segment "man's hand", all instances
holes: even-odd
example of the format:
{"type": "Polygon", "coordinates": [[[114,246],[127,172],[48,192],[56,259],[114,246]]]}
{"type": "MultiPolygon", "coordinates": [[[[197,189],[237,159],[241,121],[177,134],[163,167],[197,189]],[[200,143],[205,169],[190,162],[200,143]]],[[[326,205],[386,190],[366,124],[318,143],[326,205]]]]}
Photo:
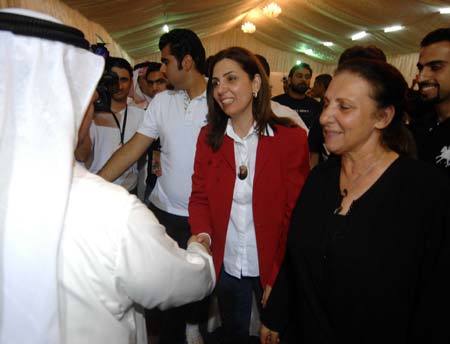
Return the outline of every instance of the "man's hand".
{"type": "Polygon", "coordinates": [[[188,245],[193,242],[197,242],[203,245],[209,254],[212,255],[212,253],[210,247],[210,241],[208,236],[204,234],[200,234],[198,235],[192,235],[190,239],[188,241],[188,245]]]}
{"type": "Polygon", "coordinates": [[[270,285],[266,285],[262,298],[261,303],[263,308],[265,308],[267,303],[268,298],[269,298],[272,288],[270,285]]]}
{"type": "Polygon", "coordinates": [[[260,330],[260,338],[261,344],[276,344],[280,342],[279,337],[279,333],[271,330],[262,324],[260,330]]]}

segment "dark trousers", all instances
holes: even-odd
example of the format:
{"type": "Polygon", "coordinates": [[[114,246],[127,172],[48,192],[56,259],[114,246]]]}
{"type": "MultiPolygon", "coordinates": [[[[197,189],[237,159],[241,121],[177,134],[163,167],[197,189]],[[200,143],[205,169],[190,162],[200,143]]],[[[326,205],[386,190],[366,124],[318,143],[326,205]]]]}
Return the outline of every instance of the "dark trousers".
{"type": "Polygon", "coordinates": [[[247,344],[249,340],[249,332],[253,295],[254,292],[259,306],[263,291],[259,277],[242,277],[239,279],[228,274],[222,269],[216,287],[216,293],[218,300],[224,338],[222,342],[228,344],[247,344]]]}
{"type": "MultiPolygon", "coordinates": [[[[203,317],[207,316],[208,302],[205,300],[170,309],[160,312],[160,321],[161,321],[159,337],[159,344],[172,344],[185,343],[185,332],[186,322],[196,324],[203,320],[203,317]]],[[[179,247],[185,249],[187,246],[187,242],[191,235],[190,228],[188,222],[188,217],[179,216],[168,213],[158,208],[149,202],[149,208],[154,214],[161,224],[165,226],[167,234],[178,243],[179,247]]],[[[158,311],[150,311],[150,317],[158,316],[158,311]]]]}

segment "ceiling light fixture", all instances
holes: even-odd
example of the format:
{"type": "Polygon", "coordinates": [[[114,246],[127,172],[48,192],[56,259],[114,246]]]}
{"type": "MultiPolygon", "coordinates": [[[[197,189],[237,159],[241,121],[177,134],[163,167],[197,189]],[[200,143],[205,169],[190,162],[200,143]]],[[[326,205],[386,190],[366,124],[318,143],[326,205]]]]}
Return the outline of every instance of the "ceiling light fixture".
{"type": "Polygon", "coordinates": [[[450,7],[446,7],[448,8],[442,8],[439,10],[440,14],[450,14],[450,7]]]}
{"type": "Polygon", "coordinates": [[[165,33],[168,33],[169,31],[169,26],[166,24],[165,24],[162,29],[165,33]]]}
{"type": "Polygon", "coordinates": [[[274,1],[263,8],[263,12],[266,16],[275,18],[279,16],[279,15],[282,11],[280,7],[274,1]]]}
{"type": "Polygon", "coordinates": [[[323,45],[329,47],[334,45],[334,43],[332,42],[322,42],[323,45]]]}
{"type": "Polygon", "coordinates": [[[392,26],[384,28],[384,32],[386,33],[391,32],[399,31],[405,28],[404,27],[404,26],[399,25],[395,25],[393,26],[392,26]]]}
{"type": "Polygon", "coordinates": [[[352,41],[353,40],[357,40],[361,39],[366,36],[367,36],[367,32],[366,31],[362,31],[362,32],[357,33],[351,36],[352,41]]]}
{"type": "Polygon", "coordinates": [[[248,21],[243,24],[242,23],[241,30],[245,33],[252,33],[256,31],[256,27],[252,22],[248,21]]]}
{"type": "Polygon", "coordinates": [[[296,65],[299,65],[303,62],[301,60],[297,60],[296,63],[296,65]]]}

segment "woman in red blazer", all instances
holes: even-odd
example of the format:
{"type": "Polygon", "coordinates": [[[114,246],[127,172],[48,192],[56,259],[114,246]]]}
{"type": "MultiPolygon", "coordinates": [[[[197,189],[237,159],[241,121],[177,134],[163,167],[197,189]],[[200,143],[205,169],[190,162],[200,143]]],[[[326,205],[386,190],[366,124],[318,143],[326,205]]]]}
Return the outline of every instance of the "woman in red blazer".
{"type": "Polygon", "coordinates": [[[287,231],[292,210],[309,171],[307,138],[304,130],[293,126],[286,120],[275,117],[270,107],[270,89],[267,77],[256,57],[244,48],[234,47],[219,52],[213,59],[210,69],[208,84],[208,125],[202,128],[198,140],[194,168],[192,192],[189,204],[189,220],[192,232],[198,240],[211,246],[217,277],[216,290],[226,343],[247,343],[248,337],[253,291],[265,303],[278,273],[285,251],[287,231]]]}

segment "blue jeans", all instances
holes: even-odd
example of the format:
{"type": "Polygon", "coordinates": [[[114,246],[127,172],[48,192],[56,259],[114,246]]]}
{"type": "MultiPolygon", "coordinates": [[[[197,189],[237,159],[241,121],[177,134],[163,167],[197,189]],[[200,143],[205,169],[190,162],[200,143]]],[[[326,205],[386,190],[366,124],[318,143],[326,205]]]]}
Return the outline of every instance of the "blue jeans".
{"type": "Polygon", "coordinates": [[[253,296],[253,292],[255,292],[256,299],[259,307],[263,292],[259,277],[242,277],[239,279],[228,274],[222,268],[220,273],[218,282],[216,288],[216,292],[218,300],[223,332],[224,334],[223,343],[243,344],[248,342],[249,338],[249,331],[253,296]]]}

